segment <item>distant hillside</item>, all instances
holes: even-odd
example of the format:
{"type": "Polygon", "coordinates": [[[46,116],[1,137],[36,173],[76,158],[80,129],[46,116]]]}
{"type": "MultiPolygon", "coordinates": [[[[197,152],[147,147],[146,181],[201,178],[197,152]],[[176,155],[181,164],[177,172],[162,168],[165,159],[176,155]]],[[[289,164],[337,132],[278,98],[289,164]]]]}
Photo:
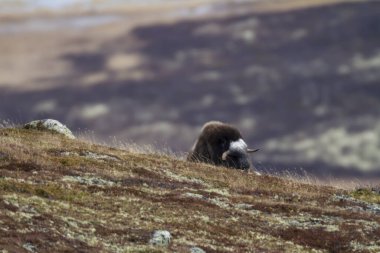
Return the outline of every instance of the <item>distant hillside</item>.
{"type": "Polygon", "coordinates": [[[260,176],[239,171],[182,161],[169,156],[157,154],[145,154],[113,148],[76,140],[69,140],[59,135],[31,130],[0,129],[0,252],[190,252],[190,248],[196,246],[209,253],[226,252],[380,252],[380,196],[377,190],[363,189],[352,192],[335,188],[308,184],[266,175],[260,176]],[[153,246],[148,243],[154,230],[168,230],[173,238],[168,248],[153,246]]]}

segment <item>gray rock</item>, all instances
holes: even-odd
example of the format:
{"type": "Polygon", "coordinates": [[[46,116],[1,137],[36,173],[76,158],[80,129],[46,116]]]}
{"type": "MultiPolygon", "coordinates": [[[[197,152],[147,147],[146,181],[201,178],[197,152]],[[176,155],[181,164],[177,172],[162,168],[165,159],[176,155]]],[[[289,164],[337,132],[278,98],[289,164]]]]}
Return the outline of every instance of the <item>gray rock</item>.
{"type": "Polygon", "coordinates": [[[53,119],[46,119],[42,120],[36,120],[26,124],[24,126],[25,129],[29,129],[44,130],[51,131],[62,134],[71,139],[75,139],[75,137],[71,131],[70,129],[69,129],[64,125],[58,121],[53,119]]]}
{"type": "Polygon", "coordinates": [[[116,185],[116,183],[112,181],[96,177],[88,176],[84,175],[86,176],[64,176],[62,179],[62,181],[74,183],[78,183],[82,185],[88,185],[105,186],[109,186],[111,187],[116,185]]]}
{"type": "Polygon", "coordinates": [[[151,239],[150,239],[149,243],[155,246],[165,246],[165,247],[169,245],[171,240],[171,235],[169,231],[163,230],[155,230],[153,234],[151,239]]]}
{"type": "Polygon", "coordinates": [[[253,209],[253,205],[244,203],[239,203],[241,204],[236,204],[235,207],[239,209],[245,210],[249,210],[253,209]]]}
{"type": "Polygon", "coordinates": [[[113,156],[108,155],[104,154],[98,154],[93,152],[87,151],[83,151],[80,155],[90,159],[101,160],[118,161],[119,159],[113,156]]]}
{"type": "Polygon", "coordinates": [[[36,252],[36,246],[35,246],[32,244],[28,242],[28,243],[23,244],[23,248],[29,252],[34,252],[32,253],[36,252]]]}
{"type": "Polygon", "coordinates": [[[119,161],[120,159],[114,156],[109,155],[105,154],[100,154],[89,151],[83,151],[79,152],[71,151],[63,151],[59,153],[62,156],[77,156],[84,157],[90,159],[108,161],[119,161]]]}
{"type": "Polygon", "coordinates": [[[198,247],[194,247],[190,248],[190,253],[206,253],[204,250],[198,247]]]}

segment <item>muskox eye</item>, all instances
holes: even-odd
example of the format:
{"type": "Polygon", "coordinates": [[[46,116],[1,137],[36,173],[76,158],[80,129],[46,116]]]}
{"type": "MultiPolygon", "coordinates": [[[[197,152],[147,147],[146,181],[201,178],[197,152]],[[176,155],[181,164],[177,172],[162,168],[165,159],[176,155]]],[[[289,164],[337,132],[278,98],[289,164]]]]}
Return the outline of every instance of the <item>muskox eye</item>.
{"type": "Polygon", "coordinates": [[[223,149],[227,149],[228,148],[227,145],[227,140],[224,138],[220,138],[222,139],[218,139],[218,142],[219,146],[223,148],[223,149]]]}

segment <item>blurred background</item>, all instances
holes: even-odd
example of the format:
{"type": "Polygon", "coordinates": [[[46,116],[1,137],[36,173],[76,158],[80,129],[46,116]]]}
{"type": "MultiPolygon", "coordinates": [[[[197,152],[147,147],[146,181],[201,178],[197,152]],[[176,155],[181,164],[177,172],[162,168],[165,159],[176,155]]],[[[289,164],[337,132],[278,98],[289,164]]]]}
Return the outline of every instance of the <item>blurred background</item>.
{"type": "Polygon", "coordinates": [[[115,141],[168,148],[176,152],[185,152],[189,150],[204,123],[210,120],[218,120],[238,126],[250,147],[262,149],[253,158],[253,164],[260,171],[304,173],[328,180],[332,178],[380,181],[380,1],[317,0],[106,0],[0,0],[0,119],[18,124],[36,119],[53,118],[64,123],[77,134],[111,144],[115,141]]]}

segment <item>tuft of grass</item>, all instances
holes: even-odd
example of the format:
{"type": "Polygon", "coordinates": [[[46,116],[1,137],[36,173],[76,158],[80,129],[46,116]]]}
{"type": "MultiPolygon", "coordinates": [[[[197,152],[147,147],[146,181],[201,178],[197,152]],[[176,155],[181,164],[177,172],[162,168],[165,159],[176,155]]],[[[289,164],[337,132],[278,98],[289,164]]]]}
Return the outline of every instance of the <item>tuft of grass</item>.
{"type": "Polygon", "coordinates": [[[16,126],[17,125],[12,122],[13,121],[7,120],[0,120],[0,129],[11,128],[15,128],[16,126]]]}

